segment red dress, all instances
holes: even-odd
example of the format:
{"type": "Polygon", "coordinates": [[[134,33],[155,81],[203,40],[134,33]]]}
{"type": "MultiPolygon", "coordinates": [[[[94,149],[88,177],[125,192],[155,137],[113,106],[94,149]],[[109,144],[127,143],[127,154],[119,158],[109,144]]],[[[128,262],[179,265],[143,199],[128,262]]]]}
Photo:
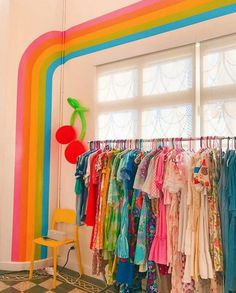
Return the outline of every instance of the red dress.
{"type": "Polygon", "coordinates": [[[92,155],[90,167],[90,178],[88,190],[88,196],[86,213],[86,217],[85,222],[87,226],[93,226],[95,225],[96,213],[96,205],[98,194],[98,182],[96,182],[96,178],[95,173],[96,172],[95,167],[96,160],[99,155],[102,151],[100,149],[96,154],[92,155]]]}

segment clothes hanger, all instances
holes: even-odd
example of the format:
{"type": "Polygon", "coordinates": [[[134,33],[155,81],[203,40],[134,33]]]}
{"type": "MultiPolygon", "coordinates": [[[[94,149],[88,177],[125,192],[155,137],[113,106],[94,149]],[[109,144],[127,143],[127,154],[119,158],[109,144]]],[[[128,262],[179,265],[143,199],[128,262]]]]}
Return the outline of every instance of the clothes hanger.
{"type": "Polygon", "coordinates": [[[230,138],[228,135],[227,140],[227,150],[229,150],[229,146],[230,138]]]}
{"type": "Polygon", "coordinates": [[[206,149],[205,144],[204,146],[204,142],[206,138],[205,139],[202,135],[200,138],[200,150],[198,151],[200,154],[204,152],[206,149]]]}
{"type": "Polygon", "coordinates": [[[183,150],[182,143],[182,138],[180,137],[178,138],[176,138],[175,141],[175,148],[177,152],[181,152],[183,150]]]}
{"type": "Polygon", "coordinates": [[[183,145],[183,139],[184,138],[180,137],[180,149],[182,152],[186,150],[184,148],[183,145]]]}
{"type": "Polygon", "coordinates": [[[206,149],[208,149],[209,148],[208,141],[209,143],[208,136],[205,137],[205,141],[206,149]]]}
{"type": "Polygon", "coordinates": [[[123,142],[123,149],[126,149],[126,140],[121,141],[123,142]]]}
{"type": "Polygon", "coordinates": [[[139,143],[140,149],[141,151],[143,148],[143,139],[140,139],[139,143]]]}
{"type": "Polygon", "coordinates": [[[189,142],[189,150],[190,152],[194,152],[194,149],[192,145],[193,140],[192,137],[190,137],[189,142]]]}
{"type": "Polygon", "coordinates": [[[209,147],[212,151],[212,136],[209,136],[209,147]]]}
{"type": "Polygon", "coordinates": [[[206,150],[210,151],[211,149],[211,138],[212,137],[208,136],[206,138],[206,150]]]}
{"type": "Polygon", "coordinates": [[[152,139],[150,143],[150,148],[153,150],[157,149],[156,143],[155,139],[152,139]]]}
{"type": "Polygon", "coordinates": [[[172,145],[172,149],[174,149],[175,148],[174,139],[173,137],[171,140],[172,145]]]}
{"type": "Polygon", "coordinates": [[[216,137],[214,135],[212,138],[212,148],[215,149],[216,147],[215,142],[216,144],[216,137]]]}
{"type": "Polygon", "coordinates": [[[168,144],[167,146],[168,140],[168,138],[167,138],[165,139],[164,140],[164,144],[163,151],[164,153],[168,153],[169,151],[168,144]]]}

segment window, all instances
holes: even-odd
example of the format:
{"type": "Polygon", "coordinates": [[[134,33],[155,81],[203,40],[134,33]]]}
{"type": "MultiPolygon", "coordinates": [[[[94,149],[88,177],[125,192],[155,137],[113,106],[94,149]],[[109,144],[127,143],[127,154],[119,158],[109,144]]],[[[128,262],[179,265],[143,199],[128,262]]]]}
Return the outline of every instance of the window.
{"type": "Polygon", "coordinates": [[[134,139],[137,135],[136,136],[137,130],[137,125],[136,112],[134,111],[125,111],[121,112],[118,112],[102,113],[98,116],[99,134],[99,139],[106,140],[107,138],[126,139],[134,139]]]}
{"type": "Polygon", "coordinates": [[[236,136],[236,35],[230,36],[203,43],[201,46],[202,63],[201,70],[202,81],[201,86],[201,94],[202,114],[201,118],[202,122],[202,134],[206,136],[212,135],[227,136],[236,136]]]}
{"type": "Polygon", "coordinates": [[[132,98],[133,97],[137,95],[137,72],[135,69],[132,69],[128,70],[116,72],[105,74],[99,77],[98,82],[98,101],[101,102],[112,101],[132,98]]]}
{"type": "Polygon", "coordinates": [[[213,135],[228,136],[236,135],[236,35],[227,37],[165,51],[142,56],[97,67],[96,116],[96,139],[122,139],[172,137],[184,137],[204,135],[213,135]]]}
{"type": "Polygon", "coordinates": [[[219,101],[215,101],[204,103],[203,107],[203,111],[204,115],[203,114],[204,128],[204,135],[223,136],[235,136],[236,132],[236,98],[231,100],[227,99],[219,101]]]}
{"type": "Polygon", "coordinates": [[[232,49],[225,49],[210,53],[206,53],[203,58],[204,80],[204,87],[211,87],[218,86],[231,85],[236,84],[236,48],[232,49]]]}
{"type": "Polygon", "coordinates": [[[172,93],[187,90],[192,88],[192,58],[188,58],[176,60],[168,62],[159,63],[149,66],[145,67],[143,70],[143,95],[146,96],[155,95],[159,95],[167,93],[172,93]]]}
{"type": "Polygon", "coordinates": [[[164,108],[159,108],[148,110],[142,112],[142,124],[141,137],[144,138],[167,137],[187,137],[192,135],[192,105],[182,105],[180,106],[164,108]]]}

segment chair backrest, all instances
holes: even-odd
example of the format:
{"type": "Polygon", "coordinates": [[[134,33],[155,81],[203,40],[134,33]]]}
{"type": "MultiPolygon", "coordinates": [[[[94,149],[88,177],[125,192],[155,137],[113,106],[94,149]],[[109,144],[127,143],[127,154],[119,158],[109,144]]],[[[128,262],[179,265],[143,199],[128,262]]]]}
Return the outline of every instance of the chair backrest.
{"type": "Polygon", "coordinates": [[[68,209],[64,209],[56,208],[53,214],[52,223],[52,228],[55,229],[56,224],[59,223],[76,224],[76,214],[74,210],[68,209]]]}

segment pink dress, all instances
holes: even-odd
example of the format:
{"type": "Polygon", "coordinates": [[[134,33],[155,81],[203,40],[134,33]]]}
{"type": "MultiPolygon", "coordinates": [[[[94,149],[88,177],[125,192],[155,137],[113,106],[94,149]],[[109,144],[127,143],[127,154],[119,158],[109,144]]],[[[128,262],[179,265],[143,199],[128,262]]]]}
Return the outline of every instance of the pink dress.
{"type": "Polygon", "coordinates": [[[166,212],[166,207],[164,204],[164,199],[162,191],[164,173],[165,161],[167,150],[168,149],[164,149],[162,153],[158,156],[157,160],[158,160],[154,170],[154,174],[155,174],[153,182],[153,187],[154,191],[152,195],[156,193],[159,198],[158,218],[155,237],[153,241],[149,256],[149,260],[153,261],[158,264],[167,265],[167,235],[166,212]]]}
{"type": "Polygon", "coordinates": [[[168,265],[167,264],[167,240],[166,213],[166,208],[164,204],[164,200],[162,195],[159,201],[159,212],[158,210],[159,215],[158,222],[156,228],[156,232],[155,237],[153,241],[149,256],[149,260],[153,261],[158,264],[168,265]]]}

